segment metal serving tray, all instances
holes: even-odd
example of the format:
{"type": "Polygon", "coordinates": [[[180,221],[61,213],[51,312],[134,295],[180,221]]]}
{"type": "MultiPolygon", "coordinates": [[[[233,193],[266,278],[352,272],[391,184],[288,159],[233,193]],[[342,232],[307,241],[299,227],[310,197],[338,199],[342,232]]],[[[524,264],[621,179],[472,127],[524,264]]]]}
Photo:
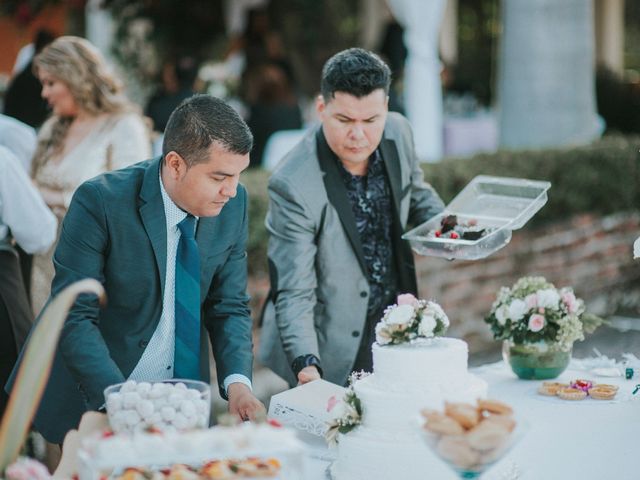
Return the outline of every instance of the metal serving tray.
{"type": "Polygon", "coordinates": [[[440,257],[451,259],[461,259],[472,260],[486,257],[508,244],[512,235],[512,231],[523,227],[547,201],[547,191],[551,186],[550,182],[480,175],[474,178],[446,207],[442,213],[404,234],[402,238],[409,241],[414,251],[421,255],[440,257]],[[433,232],[440,229],[442,217],[456,214],[459,222],[476,221],[478,226],[492,230],[476,240],[441,238],[434,237],[433,232]]]}

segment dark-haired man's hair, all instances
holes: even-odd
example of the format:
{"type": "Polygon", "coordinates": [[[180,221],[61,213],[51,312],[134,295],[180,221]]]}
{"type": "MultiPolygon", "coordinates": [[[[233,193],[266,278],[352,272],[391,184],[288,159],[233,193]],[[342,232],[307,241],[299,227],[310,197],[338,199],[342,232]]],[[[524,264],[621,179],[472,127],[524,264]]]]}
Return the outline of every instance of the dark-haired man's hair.
{"type": "Polygon", "coordinates": [[[323,67],[321,83],[321,92],[325,102],[329,102],[334,96],[336,92],[344,92],[359,98],[366,96],[378,89],[383,89],[388,95],[391,78],[391,73],[389,68],[381,58],[372,52],[359,48],[351,48],[340,52],[329,59],[323,67]]]}
{"type": "Polygon", "coordinates": [[[170,116],[165,131],[162,149],[163,156],[173,150],[184,158],[189,167],[199,163],[208,162],[210,146],[215,142],[229,152],[242,155],[249,154],[253,144],[253,137],[247,125],[237,112],[223,101],[217,98],[207,95],[194,95],[181,103],[170,116]]]}

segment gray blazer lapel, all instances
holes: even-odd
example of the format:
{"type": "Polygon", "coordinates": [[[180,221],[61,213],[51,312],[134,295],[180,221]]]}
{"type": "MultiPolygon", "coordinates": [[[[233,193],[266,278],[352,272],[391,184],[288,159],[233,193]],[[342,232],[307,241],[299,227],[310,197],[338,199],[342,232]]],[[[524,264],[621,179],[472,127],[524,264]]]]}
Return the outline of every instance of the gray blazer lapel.
{"type": "Polygon", "coordinates": [[[319,128],[317,135],[317,152],[320,168],[324,173],[323,179],[328,198],[330,202],[337,212],[350,243],[357,258],[363,274],[367,277],[367,269],[364,257],[363,249],[357,229],[355,219],[343,180],[338,169],[338,159],[328,145],[323,133],[322,128],[319,128]]]}
{"type": "Polygon", "coordinates": [[[164,294],[166,270],[167,250],[166,221],[163,202],[159,182],[159,173],[161,156],[152,162],[145,173],[140,193],[140,197],[142,201],[139,211],[145,229],[153,248],[162,292],[164,294]]]}
{"type": "Polygon", "coordinates": [[[391,190],[397,218],[400,219],[401,209],[401,201],[403,196],[401,174],[401,168],[397,150],[394,140],[383,138],[379,148],[384,162],[391,190]]]}

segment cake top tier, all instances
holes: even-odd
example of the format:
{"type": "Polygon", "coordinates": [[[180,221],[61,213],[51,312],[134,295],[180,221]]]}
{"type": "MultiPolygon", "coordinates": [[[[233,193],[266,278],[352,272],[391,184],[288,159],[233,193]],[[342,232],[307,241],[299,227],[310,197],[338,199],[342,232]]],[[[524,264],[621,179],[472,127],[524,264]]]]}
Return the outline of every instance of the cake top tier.
{"type": "Polygon", "coordinates": [[[381,345],[396,345],[414,341],[419,338],[431,338],[444,335],[449,325],[449,319],[441,307],[433,301],[419,300],[411,294],[398,295],[397,303],[387,307],[382,318],[376,326],[376,344],[381,345]]]}
{"type": "Polygon", "coordinates": [[[467,343],[458,339],[442,337],[427,339],[417,339],[409,343],[397,345],[388,345],[382,346],[374,343],[372,348],[373,356],[373,364],[376,381],[391,385],[401,384],[405,389],[413,386],[418,388],[437,385],[466,378],[467,373],[468,353],[467,343]]]}

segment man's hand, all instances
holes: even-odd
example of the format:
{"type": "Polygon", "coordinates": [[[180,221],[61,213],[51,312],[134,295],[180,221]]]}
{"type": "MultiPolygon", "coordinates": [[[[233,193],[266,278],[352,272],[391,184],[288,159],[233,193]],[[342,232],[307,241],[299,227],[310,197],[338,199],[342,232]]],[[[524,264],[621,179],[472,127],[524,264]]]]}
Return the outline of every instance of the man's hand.
{"type": "Polygon", "coordinates": [[[264,406],[253,394],[247,385],[240,383],[232,383],[228,387],[227,394],[229,401],[229,412],[230,414],[239,416],[241,420],[255,420],[257,416],[266,416],[266,410],[264,406]]]}
{"type": "Polygon", "coordinates": [[[306,367],[301,370],[300,371],[297,376],[298,380],[298,385],[302,385],[312,381],[317,380],[321,378],[320,374],[318,370],[315,366],[311,365],[311,366],[306,367]]]}

